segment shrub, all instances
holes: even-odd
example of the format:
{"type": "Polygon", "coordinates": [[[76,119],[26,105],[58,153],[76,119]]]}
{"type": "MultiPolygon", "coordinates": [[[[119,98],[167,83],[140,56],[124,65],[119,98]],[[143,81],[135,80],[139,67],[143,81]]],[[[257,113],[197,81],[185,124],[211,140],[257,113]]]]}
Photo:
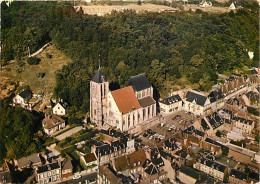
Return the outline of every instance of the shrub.
{"type": "Polygon", "coordinates": [[[52,55],[48,53],[46,53],[46,57],[50,59],[52,58],[52,55]]]}
{"type": "Polygon", "coordinates": [[[44,72],[40,72],[36,74],[37,78],[42,78],[46,75],[45,74],[44,72]]]}
{"type": "Polygon", "coordinates": [[[27,61],[29,63],[27,64],[34,65],[38,65],[40,63],[41,59],[36,57],[29,57],[27,61]]]}

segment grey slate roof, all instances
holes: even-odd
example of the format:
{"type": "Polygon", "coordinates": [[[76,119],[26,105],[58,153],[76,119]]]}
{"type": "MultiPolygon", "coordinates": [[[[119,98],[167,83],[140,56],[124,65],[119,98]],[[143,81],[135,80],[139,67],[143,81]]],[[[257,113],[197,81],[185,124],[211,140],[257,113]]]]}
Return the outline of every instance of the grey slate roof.
{"type": "Polygon", "coordinates": [[[54,162],[56,163],[47,164],[40,167],[38,167],[37,172],[37,173],[41,173],[51,170],[53,170],[61,167],[60,166],[58,163],[58,162],[54,162]]]}
{"type": "Polygon", "coordinates": [[[174,95],[166,98],[160,101],[162,103],[167,104],[165,105],[170,105],[170,104],[178,102],[182,100],[180,96],[177,94],[178,95],[174,95]]]}
{"type": "Polygon", "coordinates": [[[93,82],[99,83],[106,82],[107,81],[102,71],[100,70],[102,69],[98,69],[97,73],[95,75],[92,79],[93,82]]]}
{"type": "Polygon", "coordinates": [[[247,181],[247,174],[243,172],[233,169],[231,169],[230,176],[234,177],[240,180],[244,180],[247,181]]]}
{"type": "Polygon", "coordinates": [[[144,98],[138,100],[141,106],[144,107],[150,106],[156,103],[154,99],[150,96],[148,96],[144,98]]]}
{"type": "Polygon", "coordinates": [[[202,158],[198,159],[198,162],[209,167],[214,168],[214,169],[219,171],[224,172],[224,171],[227,167],[223,165],[213,161],[205,158],[204,157],[200,157],[202,158]]]}
{"type": "Polygon", "coordinates": [[[224,97],[221,90],[216,91],[218,90],[213,90],[215,91],[211,91],[211,92],[208,96],[209,99],[211,103],[212,103],[224,97]]]}
{"type": "Polygon", "coordinates": [[[202,137],[206,134],[205,133],[199,130],[195,129],[195,127],[193,126],[191,126],[182,131],[183,133],[192,134],[190,135],[195,134],[202,137]]]}
{"type": "Polygon", "coordinates": [[[195,99],[196,104],[201,105],[199,106],[204,106],[207,99],[207,97],[205,96],[200,95],[196,93],[194,93],[190,91],[188,91],[186,95],[186,101],[193,102],[195,99]]]}
{"type": "Polygon", "coordinates": [[[23,98],[27,98],[32,96],[32,92],[30,90],[27,89],[23,90],[20,94],[19,92],[19,96],[21,96],[23,98]]]}
{"type": "Polygon", "coordinates": [[[151,87],[151,85],[146,76],[144,75],[146,74],[141,74],[131,77],[129,81],[127,86],[133,86],[134,91],[140,91],[151,87]]]}

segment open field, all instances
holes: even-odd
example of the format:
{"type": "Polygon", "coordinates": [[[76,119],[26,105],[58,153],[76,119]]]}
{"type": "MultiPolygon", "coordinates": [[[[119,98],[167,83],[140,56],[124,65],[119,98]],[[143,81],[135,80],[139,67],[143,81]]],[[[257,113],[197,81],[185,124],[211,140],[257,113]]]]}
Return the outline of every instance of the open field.
{"type": "MultiPolygon", "coordinates": [[[[37,55],[41,60],[41,62],[37,65],[32,65],[26,64],[20,68],[16,62],[10,64],[1,69],[0,74],[3,77],[7,80],[13,81],[15,82],[19,81],[21,85],[29,85],[33,93],[40,94],[42,93],[51,95],[56,85],[55,74],[56,71],[62,69],[62,66],[66,64],[71,61],[68,57],[67,57],[53,45],[47,47],[43,52],[37,55]],[[42,78],[37,76],[40,72],[45,74],[46,75],[42,78]],[[49,53],[53,57],[50,59],[46,57],[46,53],[49,53]]],[[[1,85],[3,82],[5,81],[1,81],[1,85]]]]}
{"type": "Polygon", "coordinates": [[[189,11],[187,10],[196,11],[198,9],[204,11],[204,12],[219,13],[223,13],[231,11],[229,9],[229,7],[219,7],[215,6],[207,7],[204,8],[197,5],[193,5],[192,3],[192,5],[188,4],[189,5],[183,5],[184,9],[184,10],[189,11]]]}
{"type": "MultiPolygon", "coordinates": [[[[136,4],[120,5],[95,5],[83,6],[85,5],[80,6],[76,6],[74,7],[77,11],[81,6],[85,14],[103,16],[107,14],[109,14],[113,11],[114,11],[135,10],[137,13],[143,11],[155,12],[172,11],[170,12],[178,11],[178,9],[172,7],[161,5],[150,4],[146,3],[148,4],[143,4],[140,6],[136,4]]],[[[204,8],[197,5],[191,4],[186,4],[188,5],[183,5],[184,9],[184,10],[188,11],[189,10],[196,11],[196,9],[199,9],[206,12],[219,13],[223,13],[228,12],[230,11],[228,7],[215,7],[217,6],[208,7],[204,8]]],[[[224,1],[226,0],[221,0],[224,1]]]]}
{"type": "Polygon", "coordinates": [[[157,12],[168,11],[178,11],[176,10],[178,9],[167,6],[151,4],[143,4],[140,6],[136,4],[131,4],[127,5],[115,5],[111,6],[105,5],[98,5],[84,6],[75,6],[76,11],[77,10],[81,7],[82,7],[83,10],[85,14],[102,16],[106,14],[110,14],[113,10],[116,11],[131,10],[135,10],[136,12],[145,11],[157,12]]]}

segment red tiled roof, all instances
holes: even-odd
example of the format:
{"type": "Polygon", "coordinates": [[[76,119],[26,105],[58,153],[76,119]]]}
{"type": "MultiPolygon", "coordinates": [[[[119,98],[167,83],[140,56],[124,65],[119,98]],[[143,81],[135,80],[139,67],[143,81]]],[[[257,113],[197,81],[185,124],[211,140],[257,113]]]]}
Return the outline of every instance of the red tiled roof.
{"type": "Polygon", "coordinates": [[[141,108],[141,107],[136,96],[135,95],[134,91],[132,87],[133,86],[129,86],[127,87],[113,91],[111,93],[121,113],[122,112],[124,114],[128,112],[133,111],[133,110],[141,108]]]}

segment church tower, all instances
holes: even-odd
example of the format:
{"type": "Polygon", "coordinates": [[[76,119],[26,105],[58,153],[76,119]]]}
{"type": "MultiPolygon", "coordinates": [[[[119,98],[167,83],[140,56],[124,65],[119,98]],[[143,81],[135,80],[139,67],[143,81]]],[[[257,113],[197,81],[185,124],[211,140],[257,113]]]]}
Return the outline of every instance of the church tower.
{"type": "Polygon", "coordinates": [[[97,72],[93,78],[90,83],[90,118],[91,122],[93,122],[97,124],[98,128],[100,128],[103,126],[106,121],[107,117],[107,97],[109,90],[109,81],[108,83],[103,73],[99,66],[99,68],[97,72]]]}

